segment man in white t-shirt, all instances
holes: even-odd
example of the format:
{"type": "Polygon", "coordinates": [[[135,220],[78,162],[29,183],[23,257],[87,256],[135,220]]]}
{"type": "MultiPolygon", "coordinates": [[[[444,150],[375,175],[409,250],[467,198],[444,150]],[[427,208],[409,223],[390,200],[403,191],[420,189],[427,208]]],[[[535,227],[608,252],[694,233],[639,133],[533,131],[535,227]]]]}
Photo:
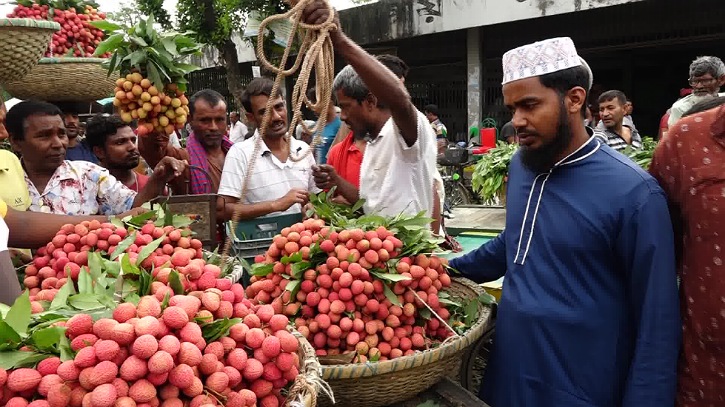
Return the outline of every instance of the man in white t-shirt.
{"type": "MultiPolygon", "coordinates": [[[[326,165],[316,169],[315,177],[319,187],[326,188],[336,185],[341,195],[349,202],[355,202],[360,198],[366,199],[363,208],[366,213],[376,213],[386,216],[395,216],[401,213],[412,214],[423,212],[432,218],[434,209],[434,175],[436,171],[436,155],[435,136],[427,117],[415,107],[402,81],[374,57],[369,54],[351,40],[339,28],[330,33],[336,53],[342,56],[350,63],[335,78],[333,89],[341,110],[341,117],[355,134],[367,134],[369,139],[360,169],[360,187],[359,191],[350,183],[343,180],[326,165]]],[[[325,21],[328,8],[321,2],[316,2],[305,10],[306,22],[317,24],[325,21]]]]}
{"type": "MultiPolygon", "coordinates": [[[[247,176],[250,163],[254,160],[253,171],[249,177],[247,190],[242,200],[241,215],[242,220],[272,215],[300,213],[304,205],[308,202],[309,192],[319,192],[312,176],[313,154],[308,154],[309,144],[291,137],[289,145],[286,137],[288,129],[286,106],[282,97],[278,95],[278,100],[274,103],[269,124],[264,138],[260,139],[259,134],[232,146],[226,157],[218,193],[218,216],[225,220],[231,219],[242,192],[243,185],[247,176]],[[258,143],[257,157],[253,156],[258,143]]],[[[246,88],[242,96],[242,102],[250,123],[260,126],[273,85],[269,78],[255,78],[246,88]]]]}
{"type": "Polygon", "coordinates": [[[244,141],[244,138],[248,131],[247,127],[244,123],[240,121],[239,113],[236,111],[230,112],[229,140],[235,143],[244,141]]]}

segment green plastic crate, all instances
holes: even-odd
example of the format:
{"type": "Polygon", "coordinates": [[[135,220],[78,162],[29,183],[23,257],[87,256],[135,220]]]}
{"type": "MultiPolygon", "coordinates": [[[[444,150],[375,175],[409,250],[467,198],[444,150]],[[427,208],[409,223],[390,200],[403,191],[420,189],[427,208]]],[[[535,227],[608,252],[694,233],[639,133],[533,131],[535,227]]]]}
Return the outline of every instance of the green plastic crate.
{"type": "MultiPolygon", "coordinates": [[[[283,228],[291,226],[302,221],[302,213],[263,217],[250,220],[242,221],[238,222],[235,233],[231,234],[231,222],[227,222],[226,229],[228,234],[232,235],[231,253],[236,257],[245,260],[251,264],[254,260],[255,256],[264,254],[271,244],[274,236],[280,233],[283,228]]],[[[249,282],[249,276],[244,273],[241,283],[246,287],[249,282]]]]}

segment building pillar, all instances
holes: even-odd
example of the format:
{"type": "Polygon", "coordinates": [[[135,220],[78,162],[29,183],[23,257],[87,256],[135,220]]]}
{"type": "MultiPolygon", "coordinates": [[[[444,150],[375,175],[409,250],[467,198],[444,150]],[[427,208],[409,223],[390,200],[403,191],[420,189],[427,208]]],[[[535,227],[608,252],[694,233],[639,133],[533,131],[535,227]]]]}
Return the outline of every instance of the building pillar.
{"type": "Polygon", "coordinates": [[[480,27],[475,27],[467,29],[467,121],[468,127],[466,130],[466,140],[468,140],[468,131],[473,126],[478,126],[482,119],[482,92],[481,85],[483,81],[482,75],[483,71],[481,62],[482,48],[481,42],[480,27]]]}

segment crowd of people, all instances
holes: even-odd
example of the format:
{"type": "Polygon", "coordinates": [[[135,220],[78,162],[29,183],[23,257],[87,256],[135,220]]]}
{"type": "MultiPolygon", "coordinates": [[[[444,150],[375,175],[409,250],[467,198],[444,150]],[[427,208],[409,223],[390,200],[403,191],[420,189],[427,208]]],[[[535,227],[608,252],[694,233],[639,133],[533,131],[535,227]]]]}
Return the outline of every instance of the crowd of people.
{"type": "MultiPolygon", "coordinates": [[[[641,147],[642,140],[631,117],[632,105],[625,94],[614,89],[599,94],[596,115],[589,106],[594,75],[569,38],[554,38],[513,49],[503,56],[503,97],[514,118],[501,131],[502,138],[520,146],[509,168],[506,227],[499,236],[474,251],[451,261],[451,266],[478,283],[506,277],[498,313],[494,349],[480,397],[494,407],[539,406],[663,406],[700,407],[725,405],[725,288],[722,283],[725,219],[725,173],[722,161],[725,136],[725,109],[716,95],[725,81],[725,65],[715,57],[698,58],[689,71],[693,92],[676,102],[670,110],[649,174],[616,150],[641,147]]],[[[85,124],[85,140],[78,140],[78,118],[46,102],[27,101],[15,105],[2,120],[16,154],[0,150],[0,302],[11,303],[21,291],[6,246],[23,249],[44,246],[63,224],[95,219],[104,220],[144,211],[139,206],[159,195],[216,194],[219,221],[303,212],[311,194],[336,187],[336,201],[349,204],[365,198],[364,212],[387,215],[427,213],[434,221],[431,228],[438,233],[443,187],[436,165],[437,146],[448,136],[435,105],[418,110],[405,88],[406,64],[392,55],[373,57],[347,37],[341,27],[330,33],[336,52],[349,63],[336,75],[333,86],[335,105],[329,109],[317,154],[309,154],[309,137],[291,138],[285,100],[279,95],[271,102],[273,81],[259,77],[248,83],[241,100],[246,124],[235,111],[228,125],[227,101],[214,90],[200,90],[189,99],[189,132],[184,149],[164,133],[141,138],[116,115],[96,115],[85,124]],[[268,105],[272,106],[265,134],[257,132],[268,105]]],[[[303,14],[308,25],[326,22],[328,10],[322,1],[312,2],[303,14]]]]}

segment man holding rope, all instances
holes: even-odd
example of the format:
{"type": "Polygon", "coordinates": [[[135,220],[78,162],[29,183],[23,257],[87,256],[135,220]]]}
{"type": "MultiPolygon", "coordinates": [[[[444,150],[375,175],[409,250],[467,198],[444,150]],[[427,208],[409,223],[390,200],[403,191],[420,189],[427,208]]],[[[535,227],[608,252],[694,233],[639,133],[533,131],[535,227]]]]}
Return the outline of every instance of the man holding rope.
{"type": "MultiPolygon", "coordinates": [[[[360,190],[348,182],[340,179],[332,167],[327,165],[314,168],[315,181],[320,188],[326,189],[336,185],[340,194],[349,202],[355,202],[361,198],[365,199],[364,209],[366,213],[378,213],[385,216],[395,216],[401,213],[414,214],[423,212],[432,217],[434,210],[434,174],[436,170],[435,137],[427,119],[414,105],[402,81],[380,62],[357,45],[342,32],[339,20],[335,15],[335,23],[338,28],[329,33],[336,53],[344,57],[349,64],[335,78],[333,89],[341,110],[341,119],[347,123],[354,133],[367,135],[368,144],[362,162],[360,172],[360,190]]],[[[304,21],[309,24],[321,24],[327,21],[330,11],[323,1],[314,1],[304,10],[304,21]]]]}

